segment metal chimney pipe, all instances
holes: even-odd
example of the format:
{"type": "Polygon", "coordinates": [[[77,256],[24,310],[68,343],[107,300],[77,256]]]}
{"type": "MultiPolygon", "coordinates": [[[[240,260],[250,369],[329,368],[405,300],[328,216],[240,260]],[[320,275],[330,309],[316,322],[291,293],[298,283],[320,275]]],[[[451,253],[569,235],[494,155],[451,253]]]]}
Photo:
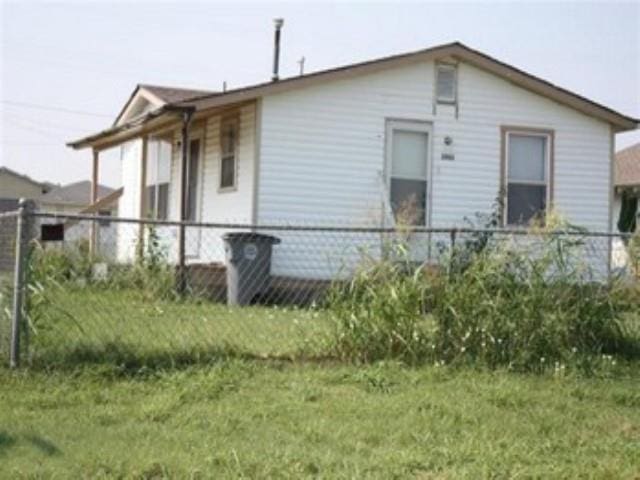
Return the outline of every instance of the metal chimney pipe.
{"type": "Polygon", "coordinates": [[[284,23],[284,19],[280,18],[276,18],[274,21],[275,28],[274,41],[274,51],[273,70],[272,81],[279,81],[279,66],[280,46],[280,42],[281,30],[284,23]]]}

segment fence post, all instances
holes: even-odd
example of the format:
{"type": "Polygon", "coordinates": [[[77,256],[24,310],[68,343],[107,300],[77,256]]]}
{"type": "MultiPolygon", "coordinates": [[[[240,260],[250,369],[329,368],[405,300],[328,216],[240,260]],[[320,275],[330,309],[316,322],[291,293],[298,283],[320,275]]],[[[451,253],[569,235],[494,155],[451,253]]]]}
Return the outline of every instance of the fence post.
{"type": "Polygon", "coordinates": [[[20,362],[20,338],[23,327],[24,299],[25,295],[26,265],[28,246],[32,230],[33,220],[33,212],[35,208],[35,204],[32,200],[28,200],[21,198],[19,204],[16,234],[15,267],[14,273],[13,292],[12,326],[11,337],[10,360],[10,367],[15,368],[19,366],[20,362]]]}
{"type": "Polygon", "coordinates": [[[449,260],[448,271],[447,273],[449,277],[452,275],[453,271],[454,257],[456,253],[455,250],[456,238],[457,234],[457,230],[458,229],[454,228],[450,231],[450,256],[449,260]]]}
{"type": "Polygon", "coordinates": [[[185,225],[182,221],[179,226],[178,247],[178,275],[177,290],[180,295],[184,294],[186,290],[187,279],[186,278],[186,263],[185,261],[186,245],[185,246],[186,239],[185,225]]]}

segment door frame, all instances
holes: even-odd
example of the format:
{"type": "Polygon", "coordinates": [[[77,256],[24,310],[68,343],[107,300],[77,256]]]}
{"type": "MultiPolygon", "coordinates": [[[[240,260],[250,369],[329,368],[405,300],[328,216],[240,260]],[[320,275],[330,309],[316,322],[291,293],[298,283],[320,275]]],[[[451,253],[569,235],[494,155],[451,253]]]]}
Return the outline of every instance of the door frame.
{"type": "MultiPolygon", "coordinates": [[[[206,137],[204,129],[197,129],[190,133],[188,139],[188,155],[189,163],[191,160],[191,142],[197,139],[200,143],[198,158],[198,169],[196,181],[195,213],[193,222],[201,222],[202,218],[202,201],[204,197],[203,187],[205,151],[206,143],[205,145],[206,137]]],[[[192,259],[200,257],[201,239],[201,228],[195,228],[196,233],[191,240],[195,242],[195,253],[189,251],[188,246],[189,242],[187,239],[187,245],[185,257],[192,259]]]]}
{"type": "MultiPolygon", "coordinates": [[[[426,133],[428,137],[427,145],[426,174],[426,197],[425,224],[423,228],[431,228],[432,215],[433,167],[433,126],[432,122],[422,120],[395,118],[385,118],[385,153],[384,164],[385,180],[387,188],[386,194],[390,196],[391,192],[391,177],[393,137],[393,130],[399,130],[426,133]]],[[[391,204],[391,197],[389,201],[391,204]]]]}

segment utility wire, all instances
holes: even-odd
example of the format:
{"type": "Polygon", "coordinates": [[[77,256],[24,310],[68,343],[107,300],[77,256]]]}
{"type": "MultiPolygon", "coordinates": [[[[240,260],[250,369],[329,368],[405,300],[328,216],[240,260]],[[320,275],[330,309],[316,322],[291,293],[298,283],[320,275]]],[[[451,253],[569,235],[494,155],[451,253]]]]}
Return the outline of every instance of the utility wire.
{"type": "Polygon", "coordinates": [[[9,111],[4,111],[1,107],[0,110],[4,122],[5,128],[9,128],[15,125],[16,123],[35,127],[40,129],[44,129],[53,133],[57,133],[62,132],[67,134],[72,133],[77,133],[83,129],[87,130],[86,120],[83,120],[83,125],[77,124],[75,125],[63,124],[44,121],[39,118],[35,118],[26,116],[9,111]]]}
{"type": "Polygon", "coordinates": [[[60,107],[29,103],[24,102],[20,102],[9,100],[0,100],[0,103],[8,105],[26,108],[38,109],[43,110],[54,111],[71,114],[93,116],[98,117],[113,118],[113,115],[102,113],[93,112],[78,110],[68,109],[60,107]]]}

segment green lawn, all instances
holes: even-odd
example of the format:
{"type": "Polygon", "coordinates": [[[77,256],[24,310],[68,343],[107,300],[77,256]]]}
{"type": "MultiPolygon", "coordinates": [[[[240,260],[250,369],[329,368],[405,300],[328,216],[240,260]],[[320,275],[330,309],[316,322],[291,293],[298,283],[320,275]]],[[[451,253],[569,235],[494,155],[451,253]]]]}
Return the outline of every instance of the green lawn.
{"type": "Polygon", "coordinates": [[[30,339],[30,355],[34,364],[43,366],[84,364],[94,362],[125,363],[129,365],[173,366],[179,364],[205,363],[222,355],[233,355],[247,357],[273,357],[312,356],[322,353],[331,326],[323,313],[309,309],[269,307],[228,307],[222,303],[190,301],[185,302],[149,300],[132,291],[103,290],[96,288],[71,289],[66,286],[58,289],[52,286],[46,292],[46,300],[38,310],[35,320],[35,332],[30,339]]]}
{"type": "Polygon", "coordinates": [[[626,364],[600,372],[615,377],[579,378],[572,371],[536,376],[430,366],[411,368],[390,362],[364,366],[342,364],[322,357],[331,326],[322,311],[267,307],[233,308],[209,302],[166,302],[145,300],[137,293],[86,288],[75,291],[67,287],[63,290],[48,289],[45,301],[35,308],[35,333],[29,337],[32,366],[15,372],[0,367],[0,478],[483,478],[640,478],[640,372],[635,364],[626,364]]]}
{"type": "Polygon", "coordinates": [[[144,370],[133,375],[124,374],[116,367],[85,367],[75,372],[0,371],[0,478],[364,478],[637,478],[640,470],[640,377],[616,380],[526,376],[428,367],[412,369],[389,363],[363,367],[230,359],[209,365],[166,371],[144,370]]]}

